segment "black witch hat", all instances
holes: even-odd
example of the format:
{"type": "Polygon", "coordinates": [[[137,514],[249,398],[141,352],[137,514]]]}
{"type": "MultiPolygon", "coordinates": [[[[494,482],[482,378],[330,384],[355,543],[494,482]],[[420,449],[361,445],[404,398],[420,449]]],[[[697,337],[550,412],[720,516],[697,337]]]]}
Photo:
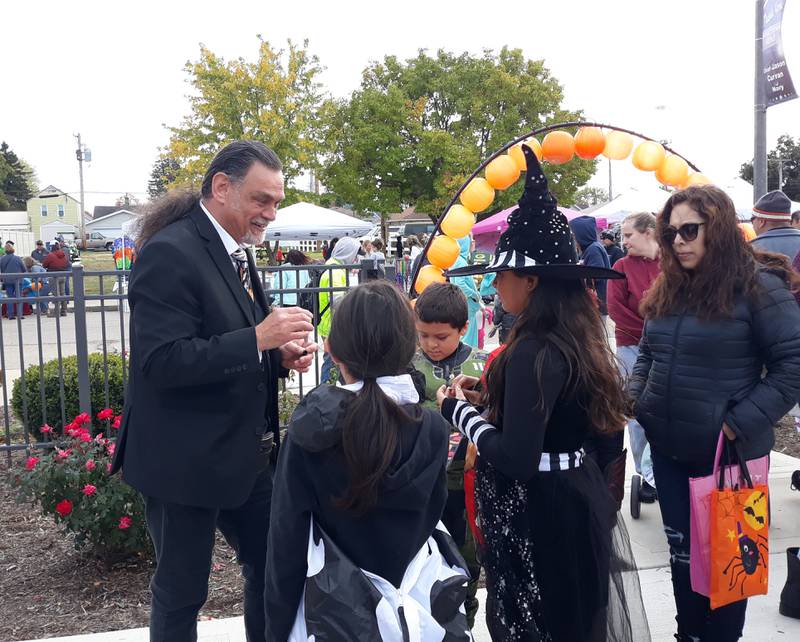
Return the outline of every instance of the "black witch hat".
{"type": "Polygon", "coordinates": [[[522,145],[527,165],[525,188],[516,208],[508,217],[508,229],[500,236],[492,263],[474,265],[448,270],[447,275],[451,277],[514,270],[545,277],[563,278],[619,279],[625,276],[611,269],[579,265],[575,245],[567,219],[557,208],[557,202],[548,189],[547,182],[536,155],[528,146],[522,145]]]}

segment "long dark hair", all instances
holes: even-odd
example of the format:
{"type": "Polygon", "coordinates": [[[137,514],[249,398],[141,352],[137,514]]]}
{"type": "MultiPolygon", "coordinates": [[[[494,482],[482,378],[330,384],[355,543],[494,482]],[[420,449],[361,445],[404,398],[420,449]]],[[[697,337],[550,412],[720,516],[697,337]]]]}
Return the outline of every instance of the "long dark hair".
{"type": "Polygon", "coordinates": [[[135,234],[135,242],[137,249],[141,250],[142,246],[159,231],[175,221],[185,216],[196,206],[200,198],[200,193],[190,189],[177,189],[169,191],[166,195],[147,205],[137,221],[137,228],[135,234]]]}
{"type": "Polygon", "coordinates": [[[559,351],[568,365],[568,380],[563,393],[566,397],[574,395],[592,420],[594,430],[599,433],[620,432],[624,427],[626,415],[630,414],[629,401],[624,392],[622,379],[607,341],[604,327],[596,303],[581,280],[540,278],[538,284],[529,297],[527,305],[514,323],[507,346],[492,362],[487,371],[485,388],[482,401],[489,411],[488,419],[491,423],[502,424],[506,369],[506,365],[521,340],[536,338],[545,343],[533,365],[535,380],[540,381],[549,375],[543,369],[549,351],[559,351]]]}
{"type": "Polygon", "coordinates": [[[328,340],[330,352],[346,369],[351,376],[364,382],[364,387],[349,403],[342,421],[342,445],[347,466],[350,484],[344,496],[335,501],[338,507],[362,514],[377,503],[379,486],[391,464],[399,443],[401,425],[419,417],[409,414],[385,395],[376,382],[377,377],[402,374],[411,362],[416,346],[415,326],[411,307],[396,287],[385,281],[373,281],[354,288],[337,307],[328,340]]]}
{"type": "Polygon", "coordinates": [[[659,318],[675,313],[691,310],[699,317],[707,320],[729,316],[733,309],[736,297],[742,293],[750,299],[759,291],[758,269],[763,267],[778,275],[792,288],[796,288],[798,280],[787,260],[776,254],[758,251],[744,239],[739,228],[734,204],[725,192],[714,185],[690,186],[671,195],[657,218],[657,238],[661,251],[661,272],[641,305],[642,316],[659,318]],[[671,213],[674,207],[683,203],[696,211],[705,223],[705,254],[697,270],[687,271],[679,263],[672,244],[664,242],[663,231],[669,224],[671,213]]]}

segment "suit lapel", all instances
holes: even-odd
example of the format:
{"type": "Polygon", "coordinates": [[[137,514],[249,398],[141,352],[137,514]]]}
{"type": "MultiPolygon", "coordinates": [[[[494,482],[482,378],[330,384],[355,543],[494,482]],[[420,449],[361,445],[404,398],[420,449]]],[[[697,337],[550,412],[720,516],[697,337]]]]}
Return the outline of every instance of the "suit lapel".
{"type": "Polygon", "coordinates": [[[254,314],[250,300],[239,279],[230,257],[225,251],[222,241],[203,210],[198,205],[189,215],[195,223],[201,236],[207,241],[206,248],[227,286],[251,325],[255,324],[254,314]]]}

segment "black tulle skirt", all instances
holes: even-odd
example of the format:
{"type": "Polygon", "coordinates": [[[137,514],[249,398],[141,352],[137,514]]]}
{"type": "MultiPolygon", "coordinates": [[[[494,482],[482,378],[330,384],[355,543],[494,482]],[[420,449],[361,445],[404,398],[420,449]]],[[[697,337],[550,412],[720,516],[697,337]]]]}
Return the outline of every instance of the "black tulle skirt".
{"type": "Polygon", "coordinates": [[[648,641],[650,636],[642,603],[638,577],[625,527],[618,515],[602,475],[594,462],[586,457],[581,467],[560,471],[542,472],[526,483],[507,478],[479,458],[476,480],[476,495],[480,525],[486,542],[481,552],[487,582],[487,626],[494,642],[536,641],[555,642],[648,641]]]}

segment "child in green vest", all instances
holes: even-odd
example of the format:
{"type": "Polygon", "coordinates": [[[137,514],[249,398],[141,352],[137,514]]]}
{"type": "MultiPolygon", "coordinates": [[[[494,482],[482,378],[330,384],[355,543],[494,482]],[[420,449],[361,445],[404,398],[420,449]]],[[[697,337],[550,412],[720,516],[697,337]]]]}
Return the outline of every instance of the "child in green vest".
{"type": "MultiPolygon", "coordinates": [[[[413,368],[425,377],[425,396],[423,406],[436,408],[436,390],[443,385],[449,385],[456,376],[463,374],[479,378],[482,376],[488,355],[484,351],[473,348],[461,341],[468,328],[468,315],[467,300],[461,289],[452,283],[436,283],[428,286],[415,301],[416,325],[419,347],[412,362],[413,368]]],[[[461,553],[467,563],[471,578],[465,603],[468,622],[472,628],[478,607],[476,595],[481,567],[477,560],[475,542],[466,520],[464,485],[465,462],[471,459],[469,468],[474,466],[474,455],[468,456],[468,441],[461,438],[461,434],[455,431],[451,434],[447,473],[448,485],[448,499],[442,521],[458,545],[461,553]]]]}

